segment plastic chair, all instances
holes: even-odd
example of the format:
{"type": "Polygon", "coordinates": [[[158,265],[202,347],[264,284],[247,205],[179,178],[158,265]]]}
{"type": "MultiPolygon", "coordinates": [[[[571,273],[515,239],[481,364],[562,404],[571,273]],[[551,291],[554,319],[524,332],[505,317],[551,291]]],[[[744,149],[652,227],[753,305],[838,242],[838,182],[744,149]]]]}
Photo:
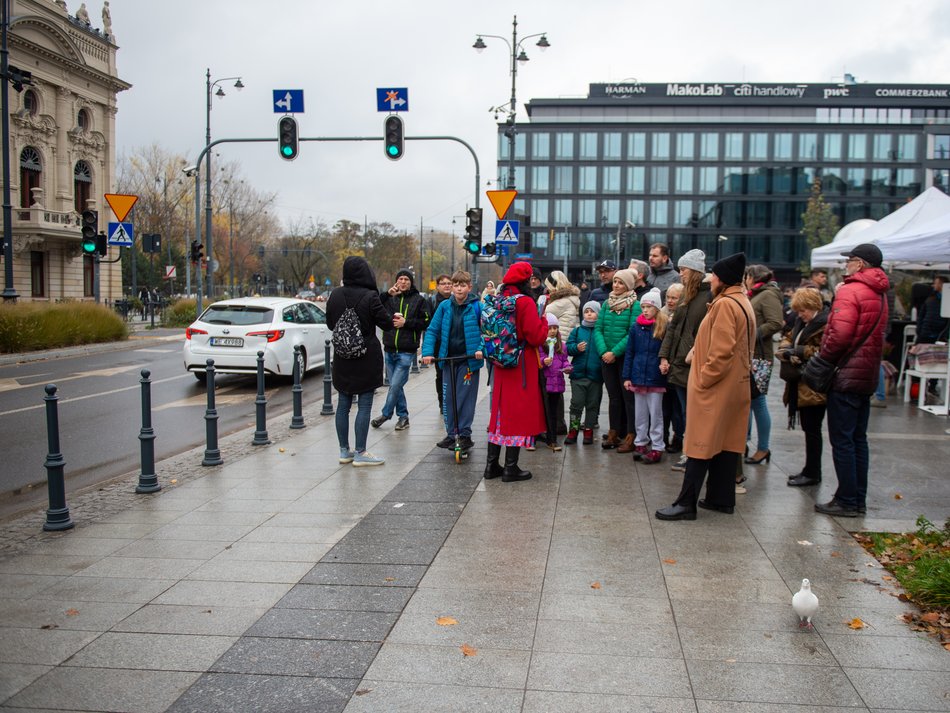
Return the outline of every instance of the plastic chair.
{"type": "Polygon", "coordinates": [[[909,324],[904,327],[903,334],[903,344],[900,370],[897,382],[897,390],[899,391],[902,383],[905,378],[905,373],[908,367],[908,354],[909,350],[913,345],[916,339],[916,324],[909,324]]]}

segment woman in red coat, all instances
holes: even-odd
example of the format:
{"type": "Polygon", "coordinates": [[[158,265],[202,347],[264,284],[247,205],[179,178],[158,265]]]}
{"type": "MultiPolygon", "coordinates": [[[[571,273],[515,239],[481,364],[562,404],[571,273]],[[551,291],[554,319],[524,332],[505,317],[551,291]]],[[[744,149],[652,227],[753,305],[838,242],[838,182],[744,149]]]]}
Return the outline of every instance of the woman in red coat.
{"type": "Polygon", "coordinates": [[[538,348],[547,338],[548,324],[539,317],[537,306],[531,297],[530,282],[533,270],[528,262],[516,262],[509,269],[497,294],[498,299],[518,294],[515,304],[515,324],[518,340],[524,347],[517,367],[509,368],[494,367],[489,427],[488,460],[484,475],[486,479],[502,477],[503,483],[531,479],[531,473],[518,468],[520,447],[533,445],[535,435],[547,431],[539,377],[540,358],[538,348]],[[499,463],[502,445],[506,447],[504,469],[499,463]]]}

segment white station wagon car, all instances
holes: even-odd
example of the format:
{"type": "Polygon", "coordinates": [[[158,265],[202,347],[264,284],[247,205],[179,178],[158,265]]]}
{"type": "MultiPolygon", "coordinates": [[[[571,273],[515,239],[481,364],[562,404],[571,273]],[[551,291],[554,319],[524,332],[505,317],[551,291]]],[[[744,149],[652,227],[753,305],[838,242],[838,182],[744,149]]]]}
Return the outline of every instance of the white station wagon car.
{"type": "Polygon", "coordinates": [[[211,304],[186,331],[183,351],[184,365],[201,382],[205,381],[207,359],[213,359],[216,373],[237,374],[257,374],[257,353],[263,350],[265,374],[293,377],[294,345],[301,345],[300,356],[301,379],[307,371],[324,365],[326,340],[332,337],[324,312],[310,302],[302,299],[270,297],[252,297],[220,301],[211,304]]]}

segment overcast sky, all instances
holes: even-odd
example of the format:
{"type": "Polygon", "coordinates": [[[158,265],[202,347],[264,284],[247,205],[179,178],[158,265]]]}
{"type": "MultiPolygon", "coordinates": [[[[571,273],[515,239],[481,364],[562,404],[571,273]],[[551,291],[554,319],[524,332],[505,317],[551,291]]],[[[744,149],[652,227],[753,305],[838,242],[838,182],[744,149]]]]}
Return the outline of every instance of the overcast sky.
{"type": "MultiPolygon", "coordinates": [[[[525,44],[530,60],[518,73],[519,120],[526,118],[522,105],[532,98],[584,97],[591,82],[726,81],[816,83],[838,81],[846,71],[869,83],[947,83],[950,63],[950,2],[946,0],[663,0],[525,0],[518,4],[493,0],[406,0],[402,2],[306,0],[111,0],[119,76],[134,86],[118,96],[117,141],[120,156],[153,142],[194,159],[205,143],[205,70],[210,66],[212,79],[240,75],[246,87],[240,94],[224,81],[227,97],[213,100],[212,131],[213,138],[276,137],[277,114],[272,111],[272,89],[304,89],[306,112],[298,117],[301,136],[381,136],[384,115],[376,112],[376,87],[408,87],[410,111],[404,115],[407,135],[454,135],[473,145],[481,165],[481,191],[496,172],[496,127],[490,107],[507,103],[510,95],[509,50],[501,40],[486,39],[488,48],[480,54],[471,47],[478,32],[511,37],[513,13],[518,14],[519,36],[545,32],[552,46],[543,54],[530,38],[525,44]]],[[[278,211],[284,220],[310,216],[331,223],[339,219],[389,221],[401,229],[417,232],[421,218],[426,228],[452,230],[451,220],[474,202],[474,162],[464,147],[451,142],[409,141],[402,161],[386,160],[381,142],[302,143],[297,161],[285,162],[277,156],[276,144],[228,144],[219,148],[223,158],[240,162],[245,177],[258,189],[278,192],[278,211]]],[[[94,26],[100,26],[101,0],[86,1],[94,26]]],[[[78,8],[76,0],[68,0],[70,14],[78,8]]]]}

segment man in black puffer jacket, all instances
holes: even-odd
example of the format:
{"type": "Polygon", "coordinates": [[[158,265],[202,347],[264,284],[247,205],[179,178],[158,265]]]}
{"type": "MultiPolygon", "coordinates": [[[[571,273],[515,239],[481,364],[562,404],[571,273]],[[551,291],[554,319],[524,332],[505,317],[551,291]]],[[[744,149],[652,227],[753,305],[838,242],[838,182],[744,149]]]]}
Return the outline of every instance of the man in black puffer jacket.
{"type": "Polygon", "coordinates": [[[418,349],[421,336],[431,317],[428,304],[415,287],[412,273],[407,270],[397,272],[395,284],[380,298],[384,309],[392,315],[394,331],[384,333],[385,362],[389,391],[381,415],[371,421],[373,427],[378,428],[396,414],[398,418],[395,430],[404,430],[409,427],[408,407],[404,392],[413,358],[418,349]]]}

